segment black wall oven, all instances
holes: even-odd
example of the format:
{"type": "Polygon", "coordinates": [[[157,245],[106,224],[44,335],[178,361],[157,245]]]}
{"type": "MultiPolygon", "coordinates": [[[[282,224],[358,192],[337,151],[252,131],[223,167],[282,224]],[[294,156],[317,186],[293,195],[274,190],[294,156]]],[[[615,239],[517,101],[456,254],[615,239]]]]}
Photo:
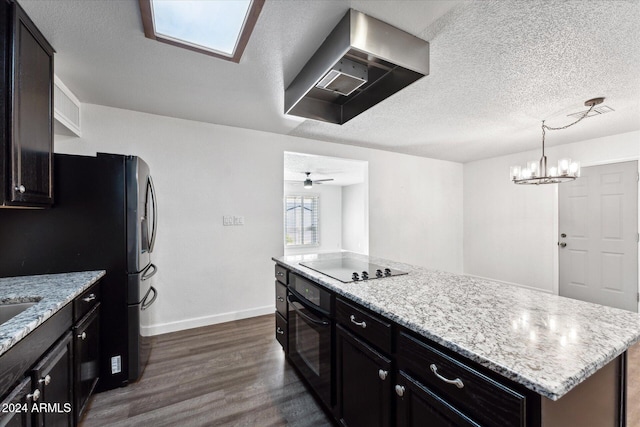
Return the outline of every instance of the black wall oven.
{"type": "Polygon", "coordinates": [[[305,379],[329,408],[333,407],[331,361],[332,353],[332,311],[333,303],[329,292],[301,277],[290,273],[287,299],[289,303],[289,357],[291,361],[305,379]]]}

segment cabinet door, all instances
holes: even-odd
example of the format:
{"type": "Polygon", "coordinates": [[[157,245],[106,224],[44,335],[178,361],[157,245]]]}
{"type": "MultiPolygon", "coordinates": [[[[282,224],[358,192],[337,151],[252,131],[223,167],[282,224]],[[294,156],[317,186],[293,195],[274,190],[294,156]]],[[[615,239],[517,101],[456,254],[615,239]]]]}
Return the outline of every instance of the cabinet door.
{"type": "Polygon", "coordinates": [[[89,398],[95,387],[99,378],[99,369],[100,353],[99,340],[100,304],[98,304],[78,325],[74,326],[74,403],[74,413],[76,425],[78,425],[89,398]]]}
{"type": "Polygon", "coordinates": [[[0,426],[13,427],[32,427],[32,415],[31,411],[33,402],[37,402],[40,392],[38,391],[34,394],[30,378],[25,378],[20,384],[10,391],[8,395],[0,404],[0,426]]]}
{"type": "Polygon", "coordinates": [[[45,409],[35,414],[34,419],[37,426],[56,427],[65,427],[73,425],[72,401],[72,370],[71,333],[68,332],[41,360],[32,371],[32,381],[37,384],[41,393],[41,404],[45,409]]]}
{"type": "Polygon", "coordinates": [[[424,426],[435,427],[481,427],[476,423],[466,416],[454,408],[441,398],[424,386],[401,371],[400,370],[396,383],[395,390],[397,397],[397,427],[420,427],[424,426]]]}
{"type": "Polygon", "coordinates": [[[392,383],[390,375],[391,361],[363,342],[350,333],[339,324],[336,329],[337,391],[338,417],[343,425],[350,427],[383,427],[391,425],[391,389],[392,383]]]}
{"type": "Polygon", "coordinates": [[[13,51],[12,76],[13,108],[11,159],[11,180],[9,192],[12,203],[28,205],[50,205],[53,201],[53,67],[53,50],[23,10],[15,3],[13,26],[13,51]]]}

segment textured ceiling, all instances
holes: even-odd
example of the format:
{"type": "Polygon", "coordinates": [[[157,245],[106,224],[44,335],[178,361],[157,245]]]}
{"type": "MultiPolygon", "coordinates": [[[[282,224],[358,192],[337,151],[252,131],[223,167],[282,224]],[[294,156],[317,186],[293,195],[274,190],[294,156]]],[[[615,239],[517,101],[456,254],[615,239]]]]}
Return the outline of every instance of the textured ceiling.
{"type": "Polygon", "coordinates": [[[137,0],[18,0],[56,49],[56,72],[81,101],[187,119],[383,149],[461,162],[538,148],[540,144],[540,121],[545,118],[552,127],[570,122],[566,115],[581,110],[584,100],[602,95],[614,112],[591,118],[568,130],[550,133],[547,139],[549,146],[640,129],[640,1],[591,0],[587,1],[393,1],[267,0],[240,64],[223,61],[144,38],[137,0]],[[431,42],[431,74],[342,126],[284,116],[284,89],[350,6],[431,42]]]}

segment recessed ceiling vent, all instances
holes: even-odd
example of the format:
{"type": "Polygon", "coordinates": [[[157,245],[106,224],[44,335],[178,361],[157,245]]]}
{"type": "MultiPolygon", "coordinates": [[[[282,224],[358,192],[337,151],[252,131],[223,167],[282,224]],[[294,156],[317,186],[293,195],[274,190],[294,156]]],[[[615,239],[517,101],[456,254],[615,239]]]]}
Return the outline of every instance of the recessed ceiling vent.
{"type": "MultiPolygon", "coordinates": [[[[589,112],[586,117],[591,117],[611,112],[616,111],[611,108],[611,107],[604,105],[600,105],[592,108],[589,112]]],[[[584,110],[579,112],[573,113],[566,115],[569,117],[573,117],[577,118],[580,117],[585,114],[588,110],[584,110]]]]}
{"type": "Polygon", "coordinates": [[[342,124],[348,121],[429,73],[429,43],[390,25],[357,11],[350,9],[309,60],[285,91],[285,113],[296,116],[333,123],[342,124]]]}

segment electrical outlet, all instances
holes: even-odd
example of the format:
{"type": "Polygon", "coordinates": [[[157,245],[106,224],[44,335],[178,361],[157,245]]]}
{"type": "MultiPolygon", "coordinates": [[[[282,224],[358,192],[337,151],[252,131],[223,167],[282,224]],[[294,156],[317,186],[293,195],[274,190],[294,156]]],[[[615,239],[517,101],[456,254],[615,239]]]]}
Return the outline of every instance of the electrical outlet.
{"type": "Polygon", "coordinates": [[[223,226],[229,226],[234,225],[234,217],[232,216],[223,216],[223,226]]]}
{"type": "Polygon", "coordinates": [[[244,225],[244,216],[234,216],[234,222],[233,220],[234,225],[240,225],[240,226],[244,225]]]}

